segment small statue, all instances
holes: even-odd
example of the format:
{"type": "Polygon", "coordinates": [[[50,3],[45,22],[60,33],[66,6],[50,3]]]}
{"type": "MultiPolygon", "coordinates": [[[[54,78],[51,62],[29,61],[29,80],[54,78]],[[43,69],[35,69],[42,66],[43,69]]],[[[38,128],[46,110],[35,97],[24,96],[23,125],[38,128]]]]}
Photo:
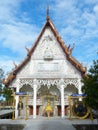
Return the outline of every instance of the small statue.
{"type": "Polygon", "coordinates": [[[47,104],[44,110],[47,114],[48,117],[50,117],[50,114],[53,113],[53,108],[52,108],[50,100],[48,100],[47,104]]]}
{"type": "Polygon", "coordinates": [[[22,110],[23,108],[22,98],[19,98],[18,109],[18,110],[22,110]]]}

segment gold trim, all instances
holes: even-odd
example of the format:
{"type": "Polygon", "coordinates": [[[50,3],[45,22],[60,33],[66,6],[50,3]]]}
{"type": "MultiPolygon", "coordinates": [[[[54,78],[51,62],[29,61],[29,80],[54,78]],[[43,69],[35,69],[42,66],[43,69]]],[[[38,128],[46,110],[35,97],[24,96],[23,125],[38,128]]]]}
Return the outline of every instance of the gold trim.
{"type": "Polygon", "coordinates": [[[26,115],[25,120],[29,119],[28,118],[28,95],[26,95],[26,115]]]}
{"type": "MultiPolygon", "coordinates": [[[[85,115],[83,116],[79,116],[78,113],[77,114],[74,110],[75,107],[79,107],[78,106],[80,102],[79,100],[78,102],[73,104],[72,109],[72,111],[76,118],[80,119],[84,119],[87,118],[87,117],[90,113],[89,107],[86,107],[87,111],[85,115]]],[[[84,103],[82,102],[81,102],[82,104],[84,103]]]]}
{"type": "MultiPolygon", "coordinates": [[[[84,97],[80,96],[78,97],[74,96],[76,97],[70,96],[68,97],[69,105],[69,111],[70,109],[69,118],[71,121],[72,117],[72,104],[71,103],[72,99],[82,99],[87,97],[84,97]]],[[[82,117],[75,115],[75,117],[79,119],[83,119],[87,118],[87,117],[90,113],[90,117],[92,121],[93,120],[91,108],[89,107],[87,107],[87,113],[83,116],[82,117]]]]}

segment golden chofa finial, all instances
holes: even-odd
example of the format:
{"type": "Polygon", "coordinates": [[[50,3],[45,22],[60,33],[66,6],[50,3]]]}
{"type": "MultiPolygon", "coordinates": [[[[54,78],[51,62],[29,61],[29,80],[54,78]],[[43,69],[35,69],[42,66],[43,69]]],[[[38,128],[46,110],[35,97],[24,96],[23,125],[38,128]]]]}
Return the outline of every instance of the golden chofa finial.
{"type": "Polygon", "coordinates": [[[46,17],[47,22],[49,19],[49,6],[47,6],[46,17]]]}

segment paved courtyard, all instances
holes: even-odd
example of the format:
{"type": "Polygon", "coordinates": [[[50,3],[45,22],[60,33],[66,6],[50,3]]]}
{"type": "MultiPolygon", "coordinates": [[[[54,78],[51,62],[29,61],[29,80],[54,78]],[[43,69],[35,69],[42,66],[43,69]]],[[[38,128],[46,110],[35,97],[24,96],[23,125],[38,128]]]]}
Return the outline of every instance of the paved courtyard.
{"type": "MultiPolygon", "coordinates": [[[[12,120],[8,119],[8,120],[6,119],[0,120],[0,125],[3,124],[1,125],[10,124],[8,125],[12,124],[16,124],[14,125],[18,124],[22,124],[25,125],[24,129],[22,130],[75,130],[75,127],[74,129],[73,124],[97,124],[97,120],[92,120],[94,121],[88,120],[71,120],[71,121],[67,119],[63,119],[57,118],[59,119],[49,118],[50,119],[46,118],[39,118],[41,119],[37,119],[21,120],[12,120]]],[[[9,130],[5,127],[2,127],[0,130],[9,130]]],[[[16,129],[12,129],[10,130],[14,130],[16,129]]]]}

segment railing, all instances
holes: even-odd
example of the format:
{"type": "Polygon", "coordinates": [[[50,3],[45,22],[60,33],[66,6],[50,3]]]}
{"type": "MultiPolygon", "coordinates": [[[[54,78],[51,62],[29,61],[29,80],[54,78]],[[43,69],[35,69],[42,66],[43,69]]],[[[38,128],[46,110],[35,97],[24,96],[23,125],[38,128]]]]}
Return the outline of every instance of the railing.
{"type": "MultiPolygon", "coordinates": [[[[28,105],[33,105],[33,98],[29,98],[28,101],[28,105]]],[[[36,105],[37,104],[38,105],[42,105],[42,100],[41,99],[37,99],[36,105]]]]}
{"type": "MultiPolygon", "coordinates": [[[[37,104],[38,105],[42,105],[43,103],[42,99],[37,99],[36,105],[37,104]]],[[[28,105],[33,105],[33,98],[29,98],[28,101],[28,105]]],[[[55,103],[53,104],[57,105],[61,105],[61,100],[58,100],[53,102],[55,103]]],[[[64,104],[67,105],[69,104],[68,99],[69,98],[65,98],[64,100],[64,104]]]]}
{"type": "Polygon", "coordinates": [[[68,98],[65,98],[64,101],[65,105],[69,105],[69,103],[68,98]]]}
{"type": "Polygon", "coordinates": [[[28,105],[33,105],[33,98],[28,98],[28,105]]]}
{"type": "Polygon", "coordinates": [[[13,108],[12,103],[13,102],[0,102],[0,110],[5,110],[12,109],[13,108]]]}
{"type": "Polygon", "coordinates": [[[0,110],[8,110],[14,108],[11,106],[0,106],[0,110]]]}

